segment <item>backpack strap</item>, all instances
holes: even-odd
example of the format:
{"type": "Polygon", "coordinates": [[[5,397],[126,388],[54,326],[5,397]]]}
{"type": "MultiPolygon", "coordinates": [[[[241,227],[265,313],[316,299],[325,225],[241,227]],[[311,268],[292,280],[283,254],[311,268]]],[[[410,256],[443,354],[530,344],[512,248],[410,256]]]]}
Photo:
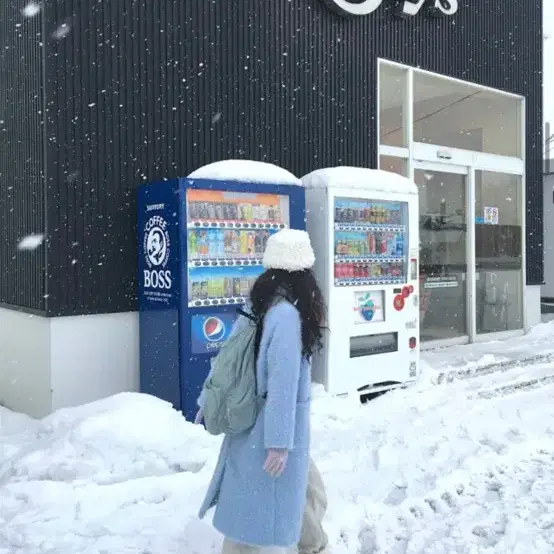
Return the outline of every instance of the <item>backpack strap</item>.
{"type": "Polygon", "coordinates": [[[263,329],[263,319],[258,318],[251,313],[249,313],[241,308],[238,308],[237,311],[238,314],[244,316],[256,325],[255,344],[255,355],[256,361],[258,357],[261,340],[263,329]]]}
{"type": "MultiPolygon", "coordinates": [[[[249,313],[241,308],[237,308],[237,313],[247,318],[256,325],[255,342],[255,359],[257,362],[263,329],[263,319],[261,320],[255,316],[251,313],[249,313]]],[[[257,372],[257,368],[254,377],[255,381],[255,385],[257,394],[259,394],[258,389],[257,372]]],[[[265,393],[261,398],[265,399],[267,395],[265,393]]]]}
{"type": "Polygon", "coordinates": [[[252,314],[247,312],[241,308],[237,308],[237,313],[245,317],[251,321],[257,324],[258,324],[258,321],[256,317],[252,314]]]}

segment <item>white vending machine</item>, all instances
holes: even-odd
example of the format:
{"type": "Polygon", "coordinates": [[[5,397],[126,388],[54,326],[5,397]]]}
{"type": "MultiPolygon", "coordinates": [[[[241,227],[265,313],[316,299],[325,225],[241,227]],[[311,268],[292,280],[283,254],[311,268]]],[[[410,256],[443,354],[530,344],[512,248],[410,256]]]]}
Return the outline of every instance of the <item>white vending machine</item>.
{"type": "Polygon", "coordinates": [[[313,380],[324,385],[330,394],[366,394],[400,386],[416,379],[419,373],[419,290],[418,267],[419,243],[418,190],[415,183],[399,175],[383,171],[359,168],[338,167],[314,171],[302,179],[306,191],[307,227],[316,255],[315,273],[324,292],[328,308],[328,330],[322,351],[313,361],[313,380]]]}

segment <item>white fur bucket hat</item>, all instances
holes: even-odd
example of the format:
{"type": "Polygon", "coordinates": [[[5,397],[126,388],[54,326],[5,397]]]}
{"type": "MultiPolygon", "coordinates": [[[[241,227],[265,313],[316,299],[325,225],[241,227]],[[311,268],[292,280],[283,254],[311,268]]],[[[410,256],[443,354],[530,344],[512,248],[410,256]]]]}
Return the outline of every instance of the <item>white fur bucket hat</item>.
{"type": "Polygon", "coordinates": [[[272,235],[268,240],[262,262],[265,269],[279,269],[291,272],[313,268],[315,257],[308,233],[302,230],[288,229],[283,229],[272,235]]]}

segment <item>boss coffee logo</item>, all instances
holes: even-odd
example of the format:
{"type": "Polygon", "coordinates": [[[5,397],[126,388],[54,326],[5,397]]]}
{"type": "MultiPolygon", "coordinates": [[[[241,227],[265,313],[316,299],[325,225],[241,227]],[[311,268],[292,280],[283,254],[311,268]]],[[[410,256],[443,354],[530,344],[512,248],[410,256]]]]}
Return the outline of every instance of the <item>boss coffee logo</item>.
{"type": "Polygon", "coordinates": [[[163,217],[158,215],[153,215],[147,222],[144,228],[143,248],[145,259],[148,269],[144,269],[144,288],[171,290],[172,282],[171,270],[167,269],[170,253],[170,241],[167,223],[163,217]]]}
{"type": "MultiPolygon", "coordinates": [[[[424,6],[428,8],[431,13],[437,15],[454,15],[458,10],[458,0],[395,0],[398,6],[399,14],[407,16],[414,16],[418,14],[424,6]]],[[[384,0],[322,0],[328,5],[336,11],[344,15],[354,15],[358,16],[369,15],[378,9],[384,0]]]]}

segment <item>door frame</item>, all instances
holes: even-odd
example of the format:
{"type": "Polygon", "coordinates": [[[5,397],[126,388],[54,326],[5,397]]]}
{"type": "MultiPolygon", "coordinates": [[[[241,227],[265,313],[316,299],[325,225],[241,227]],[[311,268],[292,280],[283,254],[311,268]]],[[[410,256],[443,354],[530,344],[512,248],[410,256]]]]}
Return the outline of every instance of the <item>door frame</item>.
{"type": "Polygon", "coordinates": [[[420,347],[425,350],[452,345],[465,344],[474,341],[476,334],[476,313],[474,300],[476,292],[475,273],[475,228],[471,220],[473,213],[470,214],[469,206],[474,206],[475,198],[475,189],[474,172],[467,166],[445,163],[413,160],[414,177],[417,170],[458,175],[463,176],[465,180],[466,220],[466,279],[466,334],[459,337],[422,342],[420,347]]]}
{"type": "MultiPolygon", "coordinates": [[[[522,336],[529,331],[527,309],[527,304],[526,287],[527,285],[526,272],[526,191],[525,172],[515,171],[510,171],[509,168],[500,168],[497,166],[493,168],[478,166],[477,165],[470,168],[475,184],[475,173],[479,171],[519,176],[520,199],[519,197],[521,209],[520,220],[521,230],[521,293],[522,327],[518,329],[477,334],[476,330],[471,342],[485,342],[493,340],[505,340],[517,337],[522,336]]],[[[475,185],[473,201],[475,206],[475,185]]]]}
{"type": "Polygon", "coordinates": [[[467,335],[453,338],[422,342],[421,349],[426,350],[453,345],[484,342],[492,340],[500,340],[524,335],[527,329],[526,320],[526,298],[525,289],[526,285],[525,262],[525,186],[524,175],[510,164],[502,168],[495,164],[483,164],[465,165],[412,159],[412,174],[415,178],[415,170],[431,171],[439,173],[446,173],[465,176],[466,190],[466,226],[467,230],[466,239],[466,256],[467,268],[466,277],[467,281],[466,286],[467,335]],[[476,200],[475,171],[489,171],[497,173],[516,175],[520,177],[521,202],[522,254],[522,273],[521,294],[523,325],[521,329],[512,330],[489,333],[477,333],[477,283],[475,232],[475,216],[474,209],[476,200]]]}

